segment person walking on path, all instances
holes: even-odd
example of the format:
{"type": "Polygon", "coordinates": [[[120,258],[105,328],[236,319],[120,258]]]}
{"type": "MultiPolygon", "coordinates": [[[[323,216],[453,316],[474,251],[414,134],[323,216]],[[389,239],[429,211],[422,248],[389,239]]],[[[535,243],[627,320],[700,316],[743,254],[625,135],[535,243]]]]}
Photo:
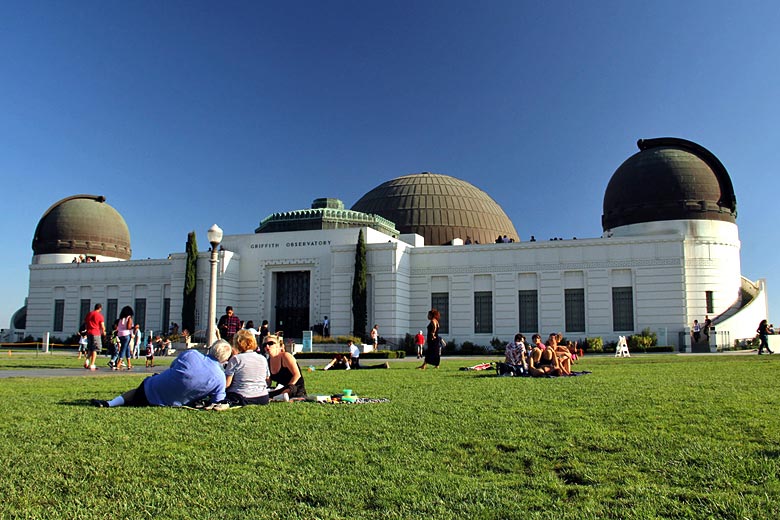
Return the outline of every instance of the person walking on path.
{"type": "Polygon", "coordinates": [[[417,359],[421,359],[423,356],[423,350],[425,343],[425,337],[420,329],[415,337],[415,342],[417,350],[417,359]]]}
{"type": "Polygon", "coordinates": [[[238,317],[234,313],[232,306],[226,306],[226,314],[219,318],[218,327],[221,338],[224,339],[230,343],[232,343],[233,337],[241,328],[241,323],[238,317]]]}
{"type": "Polygon", "coordinates": [[[94,306],[94,310],[87,314],[85,321],[87,330],[88,341],[87,346],[87,358],[84,367],[85,369],[98,370],[95,364],[98,352],[102,349],[102,337],[106,335],[106,330],[104,318],[101,312],[102,308],[102,304],[98,303],[94,306]]]}
{"type": "Polygon", "coordinates": [[[774,352],[769,348],[768,341],[768,323],[766,319],[765,319],[760,322],[757,331],[760,342],[758,352],[760,356],[763,352],[764,347],[770,355],[774,352]]]}
{"type": "Polygon", "coordinates": [[[113,370],[120,370],[122,366],[122,359],[124,358],[128,370],[132,369],[131,354],[130,347],[134,328],[133,319],[134,312],[130,306],[126,306],[121,309],[117,330],[117,336],[119,340],[119,348],[116,361],[113,370]]]}
{"type": "Polygon", "coordinates": [[[429,364],[437,368],[440,366],[441,346],[440,339],[438,333],[440,327],[439,322],[440,315],[439,311],[435,309],[431,309],[428,313],[427,316],[430,321],[427,327],[427,349],[425,355],[423,364],[418,369],[425,370],[429,364]]]}

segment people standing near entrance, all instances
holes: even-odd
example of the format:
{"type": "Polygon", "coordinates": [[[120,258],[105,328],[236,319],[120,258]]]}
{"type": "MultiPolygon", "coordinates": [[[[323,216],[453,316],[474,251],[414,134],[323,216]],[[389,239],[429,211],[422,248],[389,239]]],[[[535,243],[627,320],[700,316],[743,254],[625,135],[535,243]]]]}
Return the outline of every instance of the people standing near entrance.
{"type": "Polygon", "coordinates": [[[120,313],[117,329],[117,336],[119,340],[119,349],[116,362],[113,368],[117,370],[121,369],[122,363],[124,357],[128,371],[132,368],[130,349],[130,345],[134,328],[133,319],[133,309],[129,306],[124,306],[120,313]]]}
{"type": "Polygon", "coordinates": [[[102,304],[98,303],[94,306],[94,310],[87,314],[85,321],[88,338],[87,349],[88,356],[86,360],[84,369],[97,370],[95,362],[98,353],[102,348],[102,336],[106,335],[106,330],[104,318],[101,312],[102,308],[102,304]]]}
{"type": "Polygon", "coordinates": [[[705,315],[705,317],[704,321],[702,325],[702,332],[704,335],[707,342],[708,344],[710,339],[709,332],[710,330],[712,325],[712,321],[709,319],[708,315],[705,315]]]}
{"type": "Polygon", "coordinates": [[[375,324],[370,333],[370,336],[373,344],[374,350],[375,351],[379,350],[378,349],[378,340],[379,336],[378,329],[378,324],[375,324]]]}
{"type": "Polygon", "coordinates": [[[421,359],[423,355],[423,350],[425,343],[425,337],[420,329],[415,337],[415,342],[417,350],[417,359],[421,359]]]}
{"type": "Polygon", "coordinates": [[[418,369],[425,370],[429,364],[438,369],[440,363],[441,349],[440,339],[438,334],[440,326],[439,321],[440,315],[439,311],[434,308],[429,311],[427,316],[430,321],[427,327],[427,349],[425,355],[423,364],[418,369]]]}
{"type": "Polygon", "coordinates": [[[219,319],[218,328],[221,338],[224,339],[230,343],[232,343],[233,337],[241,328],[241,323],[238,317],[234,313],[232,306],[227,306],[225,312],[227,313],[219,319]]]}
{"type": "Polygon", "coordinates": [[[694,322],[692,328],[692,335],[695,343],[698,343],[700,341],[701,327],[698,321],[699,320],[694,320],[694,322]]]}
{"type": "Polygon", "coordinates": [[[328,316],[324,316],[323,325],[323,337],[329,337],[330,335],[330,325],[328,316]]]}
{"type": "Polygon", "coordinates": [[[756,331],[758,334],[760,342],[758,352],[760,356],[763,352],[764,347],[770,355],[774,353],[770,349],[768,343],[768,337],[769,331],[768,322],[766,319],[762,319],[756,331]]]}

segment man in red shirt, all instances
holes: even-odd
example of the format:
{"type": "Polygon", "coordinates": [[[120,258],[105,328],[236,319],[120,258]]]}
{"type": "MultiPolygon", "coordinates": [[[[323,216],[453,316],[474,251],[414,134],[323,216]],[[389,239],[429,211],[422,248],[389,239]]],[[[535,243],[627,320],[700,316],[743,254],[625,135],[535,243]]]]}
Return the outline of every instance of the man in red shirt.
{"type": "Polygon", "coordinates": [[[420,330],[415,337],[415,342],[417,349],[417,357],[418,359],[422,358],[424,344],[425,346],[426,339],[421,330],[420,330]]]}
{"type": "Polygon", "coordinates": [[[106,330],[104,318],[101,312],[103,304],[97,303],[92,311],[87,315],[85,320],[88,339],[87,348],[88,356],[84,368],[92,370],[97,370],[95,363],[98,352],[102,349],[102,336],[106,334],[106,330]]]}

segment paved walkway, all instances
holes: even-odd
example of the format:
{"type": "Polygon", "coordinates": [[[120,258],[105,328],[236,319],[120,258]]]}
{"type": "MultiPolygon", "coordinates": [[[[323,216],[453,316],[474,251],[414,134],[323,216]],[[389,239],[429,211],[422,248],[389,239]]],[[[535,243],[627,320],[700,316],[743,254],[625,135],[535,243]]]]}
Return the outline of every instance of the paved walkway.
{"type": "Polygon", "coordinates": [[[140,375],[144,374],[148,375],[161,372],[167,368],[167,366],[156,366],[152,368],[141,367],[128,370],[114,371],[105,366],[93,371],[82,368],[64,368],[9,370],[0,370],[0,378],[26,377],[24,378],[39,377],[119,377],[127,375],[140,375]]]}

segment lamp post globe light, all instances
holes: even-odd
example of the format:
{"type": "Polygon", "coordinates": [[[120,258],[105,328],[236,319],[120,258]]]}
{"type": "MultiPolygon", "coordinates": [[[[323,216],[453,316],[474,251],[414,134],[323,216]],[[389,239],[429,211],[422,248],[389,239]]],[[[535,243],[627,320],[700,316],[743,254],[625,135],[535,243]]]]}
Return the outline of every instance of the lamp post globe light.
{"type": "Polygon", "coordinates": [[[211,245],[210,270],[209,307],[208,313],[207,342],[208,346],[212,345],[216,340],[216,300],[217,278],[218,248],[223,236],[223,230],[214,223],[206,234],[211,245]]]}

